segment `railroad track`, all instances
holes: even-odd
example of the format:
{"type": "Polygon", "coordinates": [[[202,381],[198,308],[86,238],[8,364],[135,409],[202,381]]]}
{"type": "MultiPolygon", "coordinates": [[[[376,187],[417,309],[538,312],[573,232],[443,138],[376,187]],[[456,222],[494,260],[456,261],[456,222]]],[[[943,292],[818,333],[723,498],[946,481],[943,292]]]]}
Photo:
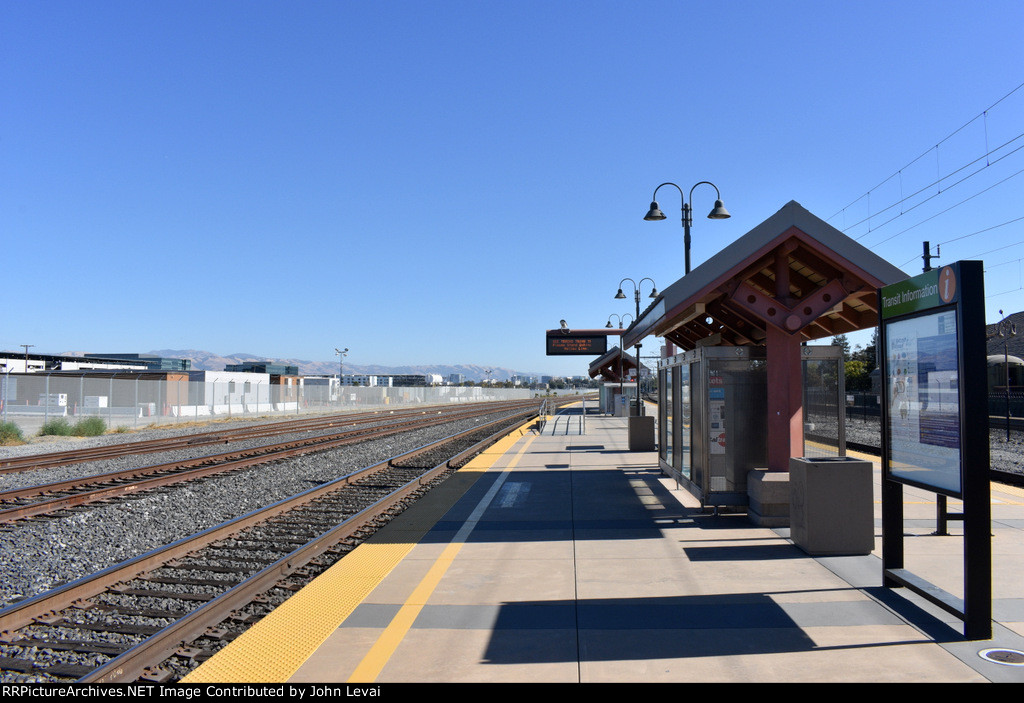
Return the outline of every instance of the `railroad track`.
{"type": "MultiPolygon", "coordinates": [[[[388,417],[388,424],[369,426],[321,435],[295,438],[289,441],[123,470],[58,482],[8,490],[0,493],[0,524],[41,515],[51,514],[84,505],[140,493],[144,491],[244,469],[309,453],[338,448],[356,442],[380,438],[414,429],[429,427],[461,419],[475,418],[494,413],[536,407],[536,402],[530,401],[471,407],[450,412],[420,413],[404,415],[397,419],[388,417]]],[[[269,436],[258,428],[255,437],[269,436]]],[[[325,425],[331,427],[340,423],[325,425]]]]}
{"type": "Polygon", "coordinates": [[[0,610],[0,679],[7,681],[76,681],[100,683],[177,680],[275,605],[331,565],[447,472],[452,471],[531,414],[527,412],[463,432],[360,470],[95,574],[0,610]]]}
{"type": "MultiPolygon", "coordinates": [[[[429,414],[461,411],[465,406],[440,405],[393,411],[375,411],[362,413],[336,414],[321,417],[257,424],[170,437],[164,437],[93,447],[85,447],[56,452],[51,452],[0,459],[0,474],[21,472],[120,457],[127,455],[138,455],[236,442],[293,433],[329,430],[334,427],[392,420],[429,414]]],[[[506,403],[485,403],[492,408],[506,403]]],[[[534,401],[507,401],[511,404],[534,401]]]]}

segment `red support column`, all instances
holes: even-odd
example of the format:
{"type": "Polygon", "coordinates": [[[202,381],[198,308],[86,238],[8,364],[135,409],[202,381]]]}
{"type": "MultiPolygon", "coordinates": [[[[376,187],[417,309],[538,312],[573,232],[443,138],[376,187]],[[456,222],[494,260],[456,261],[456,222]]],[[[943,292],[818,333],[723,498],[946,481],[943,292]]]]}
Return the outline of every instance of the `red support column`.
{"type": "Polygon", "coordinates": [[[788,334],[770,323],[766,327],[767,379],[768,390],[767,399],[768,423],[767,449],[769,469],[775,471],[789,471],[789,457],[803,455],[803,423],[801,353],[800,336],[788,334]]]}

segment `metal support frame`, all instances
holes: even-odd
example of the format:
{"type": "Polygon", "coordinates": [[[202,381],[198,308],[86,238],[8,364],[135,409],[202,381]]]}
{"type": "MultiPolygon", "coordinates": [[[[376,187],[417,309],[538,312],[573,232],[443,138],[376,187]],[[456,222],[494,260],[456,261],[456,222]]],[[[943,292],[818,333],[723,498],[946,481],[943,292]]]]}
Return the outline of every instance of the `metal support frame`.
{"type": "MultiPolygon", "coordinates": [[[[925,302],[909,313],[887,314],[888,301],[883,303],[879,319],[882,379],[890,379],[888,324],[918,317],[951,311],[956,315],[959,429],[960,491],[909,480],[906,476],[893,475],[892,438],[889,424],[892,411],[888,384],[883,388],[882,417],[882,459],[883,585],[888,588],[906,587],[964,622],[964,637],[969,640],[984,640],[992,637],[992,577],[988,418],[985,357],[983,268],[980,261],[963,261],[941,269],[936,275],[928,272],[905,283],[925,291],[929,282],[925,277],[949,274],[955,275],[956,297],[937,304],[925,302]],[[964,599],[955,598],[904,568],[903,501],[903,484],[936,492],[940,500],[938,534],[945,534],[945,519],[963,520],[964,599]],[[963,515],[946,515],[943,503],[948,495],[963,499],[963,515]]],[[[902,283],[879,290],[879,301],[896,300],[902,296],[902,283]]]]}

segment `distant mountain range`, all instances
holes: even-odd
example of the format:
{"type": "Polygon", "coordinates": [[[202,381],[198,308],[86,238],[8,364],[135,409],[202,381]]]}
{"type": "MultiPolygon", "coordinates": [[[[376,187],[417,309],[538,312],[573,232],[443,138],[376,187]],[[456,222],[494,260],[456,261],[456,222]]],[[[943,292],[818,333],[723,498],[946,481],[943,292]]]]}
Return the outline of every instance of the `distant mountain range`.
{"type": "MultiPolygon", "coordinates": [[[[210,352],[198,350],[178,350],[164,349],[147,352],[160,357],[190,359],[194,370],[222,371],[228,365],[254,361],[296,366],[302,375],[336,375],[339,370],[339,361],[314,361],[295,359],[273,359],[252,354],[238,353],[223,356],[210,352]]],[[[346,362],[343,367],[346,374],[384,375],[389,374],[440,374],[445,380],[452,374],[462,374],[467,381],[480,381],[488,378],[487,369],[491,370],[490,379],[500,381],[506,380],[514,375],[540,377],[538,373],[523,372],[501,367],[490,367],[474,365],[413,365],[390,367],[378,365],[359,365],[346,362]]]]}

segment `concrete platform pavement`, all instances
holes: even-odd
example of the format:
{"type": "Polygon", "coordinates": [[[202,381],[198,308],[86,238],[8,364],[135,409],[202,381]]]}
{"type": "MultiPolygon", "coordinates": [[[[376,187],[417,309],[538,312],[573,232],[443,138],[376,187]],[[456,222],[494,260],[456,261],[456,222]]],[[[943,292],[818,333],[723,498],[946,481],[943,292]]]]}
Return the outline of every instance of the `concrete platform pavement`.
{"type": "MultiPolygon", "coordinates": [[[[991,647],[1024,651],[1024,491],[995,489],[993,493],[994,638],[983,642],[963,641],[961,623],[904,589],[881,589],[879,473],[876,463],[876,553],[870,556],[811,558],[787,539],[789,530],[756,527],[743,515],[710,515],[658,471],[655,453],[628,451],[625,418],[560,415],[539,434],[526,434],[468,483],[450,480],[377,534],[370,542],[412,545],[409,551],[289,677],[288,682],[586,682],[1024,682],[1024,667],[995,663],[978,654],[991,647]]],[[[951,537],[934,537],[934,494],[906,490],[907,568],[951,593],[962,596],[959,524],[951,523],[951,537]]]]}

